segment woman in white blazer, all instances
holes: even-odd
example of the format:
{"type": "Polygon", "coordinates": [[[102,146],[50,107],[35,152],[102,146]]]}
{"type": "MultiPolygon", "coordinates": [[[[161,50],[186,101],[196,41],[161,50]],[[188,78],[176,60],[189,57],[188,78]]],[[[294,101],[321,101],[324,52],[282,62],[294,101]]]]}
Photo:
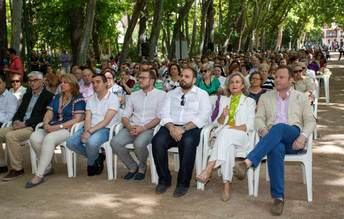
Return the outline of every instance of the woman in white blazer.
{"type": "Polygon", "coordinates": [[[207,183],[212,173],[213,169],[220,167],[224,185],[224,190],[222,196],[222,201],[227,201],[231,198],[232,184],[231,184],[233,173],[233,168],[235,164],[236,150],[246,150],[248,146],[248,132],[254,129],[254,123],[256,103],[252,98],[248,97],[243,93],[246,91],[245,84],[245,80],[241,73],[233,73],[228,78],[226,84],[226,90],[230,93],[229,97],[225,96],[221,96],[219,107],[219,114],[214,122],[218,124],[218,126],[215,131],[216,138],[211,155],[210,156],[207,167],[197,176],[197,180],[207,183]]]}

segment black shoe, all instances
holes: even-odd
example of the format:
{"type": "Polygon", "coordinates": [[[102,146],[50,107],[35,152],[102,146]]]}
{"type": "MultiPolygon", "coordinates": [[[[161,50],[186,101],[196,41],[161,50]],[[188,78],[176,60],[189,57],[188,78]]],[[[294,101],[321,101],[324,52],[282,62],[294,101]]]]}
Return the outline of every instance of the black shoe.
{"type": "Polygon", "coordinates": [[[104,168],[104,162],[106,158],[105,154],[104,153],[100,153],[98,157],[95,162],[95,164],[97,167],[96,175],[100,175],[102,172],[104,168]]]}
{"type": "Polygon", "coordinates": [[[4,167],[0,167],[0,174],[3,173],[7,173],[8,171],[8,167],[6,166],[2,166],[4,167]]]}
{"type": "Polygon", "coordinates": [[[144,179],[145,177],[145,175],[146,171],[142,172],[144,173],[138,172],[137,172],[134,178],[134,180],[138,180],[139,181],[144,179]]]}
{"type": "Polygon", "coordinates": [[[97,165],[95,165],[89,166],[88,164],[87,169],[88,176],[92,176],[96,175],[97,171],[98,170],[97,165]]]}
{"type": "Polygon", "coordinates": [[[24,169],[18,171],[14,170],[10,170],[8,174],[3,178],[2,177],[2,181],[10,181],[15,179],[20,176],[24,175],[24,169]]]}
{"type": "Polygon", "coordinates": [[[184,187],[180,186],[178,188],[177,186],[173,194],[174,195],[172,196],[177,198],[185,195],[188,191],[188,187],[184,187]]]}
{"type": "Polygon", "coordinates": [[[159,184],[158,184],[155,189],[156,194],[161,194],[165,193],[170,186],[171,185],[159,184]]]}
{"type": "Polygon", "coordinates": [[[123,178],[123,179],[128,180],[132,179],[133,178],[134,178],[138,171],[138,167],[135,171],[136,172],[128,172],[123,178]]]}

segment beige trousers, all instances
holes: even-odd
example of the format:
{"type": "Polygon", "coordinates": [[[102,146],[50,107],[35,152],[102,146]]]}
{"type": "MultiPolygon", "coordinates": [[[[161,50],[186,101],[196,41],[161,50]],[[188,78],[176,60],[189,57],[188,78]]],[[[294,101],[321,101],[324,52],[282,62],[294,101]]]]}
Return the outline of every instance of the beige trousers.
{"type": "MultiPolygon", "coordinates": [[[[33,131],[33,127],[28,127],[16,130],[15,130],[11,127],[7,128],[0,128],[0,143],[6,143],[6,150],[8,154],[10,168],[15,170],[19,170],[23,169],[23,159],[24,161],[22,143],[28,140],[29,140],[30,137],[33,131]]],[[[0,147],[0,162],[4,162],[5,154],[5,153],[2,147],[0,147]]]]}

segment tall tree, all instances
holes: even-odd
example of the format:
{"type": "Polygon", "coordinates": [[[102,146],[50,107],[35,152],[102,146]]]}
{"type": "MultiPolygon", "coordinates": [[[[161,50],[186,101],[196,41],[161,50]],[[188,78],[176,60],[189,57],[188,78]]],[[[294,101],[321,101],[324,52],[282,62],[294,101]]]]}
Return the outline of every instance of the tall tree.
{"type": "Polygon", "coordinates": [[[87,60],[88,51],[89,45],[90,40],[92,36],[92,32],[96,7],[96,0],[88,0],[87,6],[83,32],[80,43],[80,48],[77,59],[77,63],[80,65],[85,65],[87,60]]]}
{"type": "Polygon", "coordinates": [[[23,7],[23,0],[14,0],[16,1],[12,1],[12,7],[11,11],[12,17],[11,19],[12,23],[12,35],[11,40],[12,38],[11,45],[15,50],[16,50],[18,54],[21,54],[22,48],[22,42],[23,32],[22,27],[23,7]]]}
{"type": "Polygon", "coordinates": [[[7,33],[6,16],[6,1],[4,0],[0,0],[0,27],[1,25],[0,32],[0,49],[3,48],[7,48],[7,33]]]}
{"type": "Polygon", "coordinates": [[[121,54],[119,59],[122,64],[126,59],[128,55],[129,51],[129,46],[132,39],[132,34],[136,25],[141,12],[145,6],[146,4],[146,0],[136,0],[136,2],[133,11],[132,10],[132,15],[128,25],[128,27],[125,34],[124,41],[122,48],[121,54]]]}
{"type": "Polygon", "coordinates": [[[152,27],[150,36],[149,41],[149,57],[151,60],[154,56],[156,49],[159,37],[161,26],[162,20],[163,8],[164,0],[154,0],[154,15],[152,27]]]}

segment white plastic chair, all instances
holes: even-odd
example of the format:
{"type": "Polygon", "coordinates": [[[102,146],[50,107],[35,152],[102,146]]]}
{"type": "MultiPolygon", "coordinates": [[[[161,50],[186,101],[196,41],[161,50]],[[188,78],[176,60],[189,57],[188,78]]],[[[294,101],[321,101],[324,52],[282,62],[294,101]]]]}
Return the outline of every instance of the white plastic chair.
{"type": "MultiPolygon", "coordinates": [[[[203,156],[202,169],[205,169],[207,165],[208,161],[208,157],[211,155],[212,149],[209,144],[209,138],[211,130],[215,128],[216,124],[212,123],[214,124],[209,125],[205,128],[204,129],[204,135],[203,152],[203,156]]],[[[255,131],[251,131],[253,132],[249,132],[249,140],[247,150],[243,151],[244,150],[238,151],[236,153],[236,158],[245,158],[249,152],[253,149],[255,145],[256,133],[255,131]]],[[[249,168],[248,173],[247,171],[248,185],[248,192],[250,196],[254,195],[254,173],[253,168],[249,168]]],[[[204,185],[202,182],[202,187],[204,190],[204,185]]]]}
{"type": "Polygon", "coordinates": [[[321,75],[317,75],[316,77],[319,82],[319,87],[320,85],[320,81],[323,80],[324,84],[324,89],[325,93],[326,103],[329,103],[330,101],[330,86],[329,82],[330,80],[331,74],[319,74],[321,75]]]}
{"type": "MultiPolygon", "coordinates": [[[[306,151],[304,153],[294,154],[286,154],[285,157],[285,162],[297,162],[302,164],[303,179],[303,183],[306,184],[307,194],[307,201],[311,203],[313,198],[312,193],[312,151],[313,135],[309,136],[308,141],[305,148],[306,151]]],[[[261,164],[259,164],[255,169],[254,174],[255,176],[254,195],[256,197],[258,196],[259,182],[260,168],[261,164]]],[[[267,173],[266,178],[268,182],[269,180],[268,169],[266,164],[266,171],[267,173]]]]}
{"type": "MultiPolygon", "coordinates": [[[[151,179],[152,183],[156,183],[158,181],[156,177],[156,176],[155,165],[153,169],[152,164],[150,161],[151,179]]],[[[118,165],[117,166],[118,158],[118,157],[115,153],[114,156],[114,179],[117,179],[117,171],[118,165]]],[[[115,134],[116,136],[123,127],[123,124],[121,123],[117,125],[115,129],[115,134]]],[[[151,143],[147,145],[147,148],[149,152],[149,159],[151,162],[150,156],[152,156],[151,149],[151,143]]],[[[131,144],[127,144],[125,147],[129,150],[134,150],[134,146],[131,142],[131,144]]],[[[160,127],[159,125],[155,127],[153,136],[154,135],[156,134],[160,127]]]]}

